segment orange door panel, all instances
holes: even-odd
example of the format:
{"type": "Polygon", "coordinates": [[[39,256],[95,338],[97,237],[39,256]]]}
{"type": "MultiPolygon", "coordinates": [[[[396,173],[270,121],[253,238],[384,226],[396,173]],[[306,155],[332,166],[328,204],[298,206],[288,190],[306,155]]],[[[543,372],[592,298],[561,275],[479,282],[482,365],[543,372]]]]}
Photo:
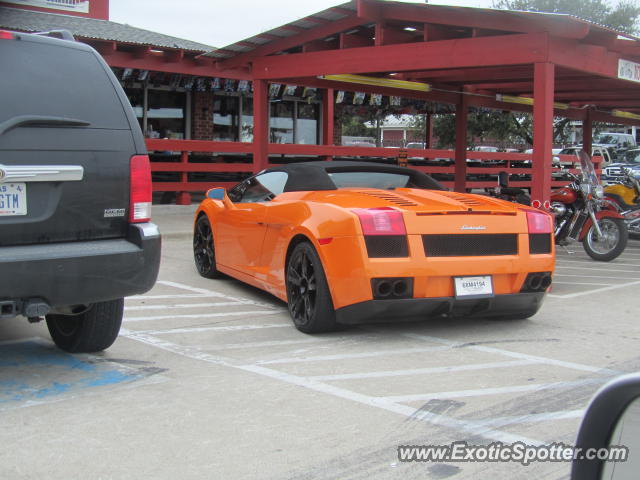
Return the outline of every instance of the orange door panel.
{"type": "Polygon", "coordinates": [[[266,205],[258,203],[237,203],[235,209],[225,209],[218,214],[214,230],[216,242],[216,259],[219,264],[235,269],[254,276],[259,260],[266,229],[264,221],[266,205]]]}

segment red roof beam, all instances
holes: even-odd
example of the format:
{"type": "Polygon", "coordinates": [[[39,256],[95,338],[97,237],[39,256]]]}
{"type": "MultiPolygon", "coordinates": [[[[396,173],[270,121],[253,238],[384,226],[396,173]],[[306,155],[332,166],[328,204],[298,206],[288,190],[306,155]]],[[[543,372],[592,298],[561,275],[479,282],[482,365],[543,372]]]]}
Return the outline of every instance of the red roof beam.
{"type": "Polygon", "coordinates": [[[221,76],[236,79],[250,80],[251,78],[247,71],[238,69],[221,72],[210,58],[205,57],[201,57],[197,59],[186,57],[180,61],[172,63],[166,63],[162,54],[158,55],[152,53],[142,58],[137,58],[133,53],[129,52],[116,51],[107,57],[106,56],[107,63],[113,67],[129,68],[164,72],[207,77],[221,76]]]}
{"type": "Polygon", "coordinates": [[[390,96],[398,96],[431,101],[436,102],[453,104],[457,102],[458,94],[453,92],[421,92],[410,90],[399,89],[390,87],[385,87],[325,80],[314,77],[309,78],[296,78],[288,79],[287,82],[293,84],[310,87],[339,90],[353,92],[358,91],[371,94],[374,93],[390,96]]]}
{"type": "Polygon", "coordinates": [[[489,37],[392,45],[290,55],[255,59],[253,71],[255,78],[270,79],[317,76],[326,74],[384,72],[400,72],[410,70],[416,70],[497,66],[528,64],[547,59],[546,34],[526,34],[524,35],[512,35],[507,43],[502,37],[489,37]]]}
{"type": "MultiPolygon", "coordinates": [[[[448,9],[439,6],[435,8],[428,6],[380,2],[376,0],[357,0],[359,4],[369,4],[376,5],[381,9],[383,18],[462,27],[480,28],[484,29],[525,33],[547,32],[556,36],[578,39],[583,38],[589,33],[591,27],[587,23],[565,17],[555,17],[547,15],[540,15],[538,19],[534,14],[525,15],[508,11],[485,11],[473,9],[453,8],[448,9]]],[[[363,5],[362,11],[367,12],[363,5]]]]}
{"type": "Polygon", "coordinates": [[[363,21],[354,15],[321,26],[309,29],[304,32],[274,41],[257,48],[254,50],[220,62],[221,68],[234,68],[250,62],[256,57],[260,57],[269,55],[298,46],[311,41],[316,40],[349,30],[361,25],[363,21]]]}
{"type": "Polygon", "coordinates": [[[374,40],[364,35],[360,35],[356,33],[350,34],[344,33],[340,33],[339,48],[343,49],[346,48],[356,48],[361,47],[370,46],[374,45],[374,40]]]}
{"type": "Polygon", "coordinates": [[[113,54],[117,49],[117,43],[114,41],[107,41],[91,39],[83,39],[83,42],[86,42],[99,52],[103,57],[113,54]]]}
{"type": "Polygon", "coordinates": [[[417,36],[411,32],[405,31],[386,22],[382,21],[375,24],[375,45],[379,46],[384,45],[415,42],[422,40],[421,36],[417,36]]]}
{"type": "Polygon", "coordinates": [[[184,50],[166,50],[168,51],[164,51],[163,55],[165,63],[176,63],[182,61],[184,58],[184,50]]]}
{"type": "Polygon", "coordinates": [[[548,53],[548,58],[550,62],[582,72],[586,72],[612,78],[618,78],[618,61],[619,57],[616,53],[610,52],[604,47],[593,45],[587,45],[581,44],[575,40],[559,38],[549,38],[548,53]]]}

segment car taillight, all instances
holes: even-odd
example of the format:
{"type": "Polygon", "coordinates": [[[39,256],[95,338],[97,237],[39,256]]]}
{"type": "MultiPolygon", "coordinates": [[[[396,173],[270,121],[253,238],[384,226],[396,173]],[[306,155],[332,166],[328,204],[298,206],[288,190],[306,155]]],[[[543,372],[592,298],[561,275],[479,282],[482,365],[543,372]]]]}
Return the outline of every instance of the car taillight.
{"type": "Polygon", "coordinates": [[[8,31],[4,30],[0,30],[0,40],[8,40],[15,39],[15,35],[12,33],[8,31]]]}
{"type": "Polygon", "coordinates": [[[151,171],[148,155],[137,155],[130,158],[130,194],[129,223],[140,223],[150,221],[151,216],[152,194],[151,171]]]}
{"type": "Polygon", "coordinates": [[[406,235],[406,230],[403,218],[402,213],[389,207],[383,207],[379,208],[357,209],[352,210],[359,218],[364,236],[373,235],[406,235]]]}
{"type": "Polygon", "coordinates": [[[527,217],[528,229],[529,234],[547,234],[552,232],[552,218],[549,214],[542,212],[527,211],[526,213],[527,217]]]}

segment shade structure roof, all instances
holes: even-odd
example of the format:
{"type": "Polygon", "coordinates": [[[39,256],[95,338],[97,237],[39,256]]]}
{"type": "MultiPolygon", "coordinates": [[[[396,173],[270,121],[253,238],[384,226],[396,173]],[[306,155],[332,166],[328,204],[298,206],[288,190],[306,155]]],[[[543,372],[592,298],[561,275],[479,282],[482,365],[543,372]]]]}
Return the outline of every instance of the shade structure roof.
{"type": "MultiPolygon", "coordinates": [[[[320,77],[337,74],[355,74],[378,78],[425,83],[446,102],[448,93],[464,91],[480,98],[496,98],[526,105],[534,90],[534,63],[549,62],[555,65],[554,99],[560,108],[582,108],[588,105],[607,111],[622,109],[628,112],[640,112],[640,50],[640,38],[569,15],[464,7],[458,7],[376,0],[353,0],[205,54],[213,59],[218,70],[247,69],[253,77],[283,83],[312,84],[340,89],[340,84],[320,77]]],[[[356,85],[343,85],[344,89],[363,90],[356,85]]]]}
{"type": "Polygon", "coordinates": [[[191,41],[111,21],[67,15],[41,12],[8,7],[0,7],[0,28],[28,32],[34,32],[49,31],[55,29],[62,29],[70,31],[74,36],[84,39],[115,41],[135,45],[142,45],[154,47],[177,49],[202,53],[212,51],[214,47],[191,41]]]}

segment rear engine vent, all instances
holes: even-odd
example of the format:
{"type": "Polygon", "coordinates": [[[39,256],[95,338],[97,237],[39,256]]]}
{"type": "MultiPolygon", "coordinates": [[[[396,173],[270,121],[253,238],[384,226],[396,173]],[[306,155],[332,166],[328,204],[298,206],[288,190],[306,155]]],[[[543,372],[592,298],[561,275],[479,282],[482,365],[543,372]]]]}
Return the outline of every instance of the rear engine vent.
{"type": "Polygon", "coordinates": [[[456,257],[479,256],[508,255],[514,255],[518,254],[518,238],[517,234],[430,234],[422,236],[425,255],[431,257],[456,257]]]}
{"type": "Polygon", "coordinates": [[[418,204],[404,197],[394,193],[386,193],[367,191],[360,191],[360,193],[378,198],[389,202],[399,206],[418,206],[418,204]]]}
{"type": "Polygon", "coordinates": [[[404,235],[365,235],[365,241],[369,258],[391,258],[408,257],[408,246],[407,237],[404,235]]]}
{"type": "Polygon", "coordinates": [[[547,233],[542,234],[529,234],[529,248],[530,254],[546,254],[551,253],[551,235],[547,233]]]}
{"type": "Polygon", "coordinates": [[[483,204],[483,203],[475,199],[460,195],[454,195],[456,194],[448,196],[451,198],[470,207],[475,207],[484,205],[483,204]]]}

